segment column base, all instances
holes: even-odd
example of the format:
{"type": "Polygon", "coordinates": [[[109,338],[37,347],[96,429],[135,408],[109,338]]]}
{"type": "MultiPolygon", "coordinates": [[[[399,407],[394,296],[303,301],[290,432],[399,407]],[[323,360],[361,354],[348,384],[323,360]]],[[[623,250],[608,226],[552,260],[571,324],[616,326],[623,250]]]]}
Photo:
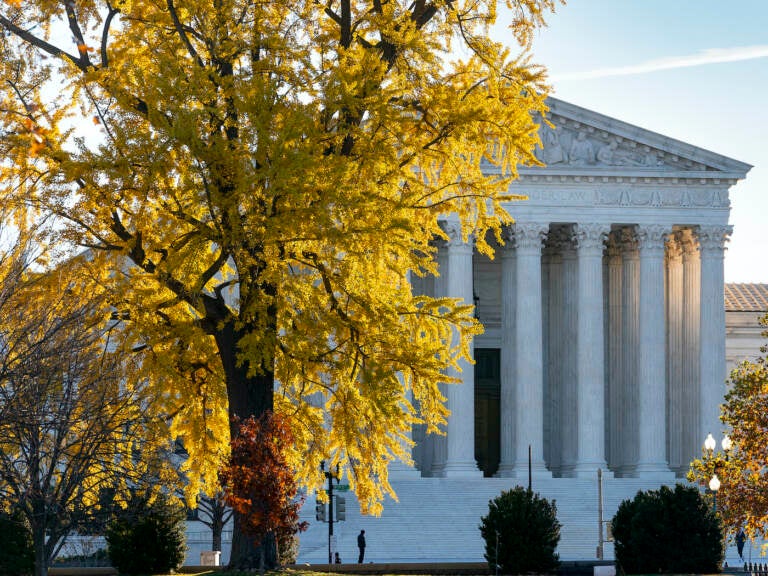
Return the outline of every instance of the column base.
{"type": "MultiPolygon", "coordinates": [[[[500,465],[494,477],[507,478],[527,479],[529,472],[528,461],[509,464],[500,464],[500,465]]],[[[532,462],[530,470],[532,478],[552,478],[552,473],[546,467],[545,463],[543,461],[539,462],[532,462]]]]}
{"type": "Polygon", "coordinates": [[[421,477],[421,472],[413,466],[408,465],[398,461],[396,464],[390,465],[388,476],[390,480],[417,479],[421,477]]]}
{"type": "Polygon", "coordinates": [[[671,470],[666,463],[662,462],[656,463],[639,463],[634,467],[633,478],[652,479],[661,482],[673,482],[675,479],[675,473],[671,470]]]}
{"type": "Polygon", "coordinates": [[[440,472],[440,477],[449,478],[483,478],[483,473],[477,466],[476,462],[472,461],[470,462],[447,462],[442,468],[440,472]]]}
{"type": "Polygon", "coordinates": [[[579,462],[572,468],[570,477],[579,478],[597,478],[597,469],[602,469],[602,478],[614,478],[613,472],[608,469],[606,462],[579,462]]]}

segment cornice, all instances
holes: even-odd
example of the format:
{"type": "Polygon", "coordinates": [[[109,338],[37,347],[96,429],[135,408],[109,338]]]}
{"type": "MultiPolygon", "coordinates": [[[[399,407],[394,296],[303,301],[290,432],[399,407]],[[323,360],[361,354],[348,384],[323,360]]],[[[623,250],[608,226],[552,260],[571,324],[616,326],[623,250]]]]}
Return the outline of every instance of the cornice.
{"type": "Polygon", "coordinates": [[[655,184],[689,186],[691,185],[729,187],[737,183],[739,179],[733,175],[707,171],[671,175],[669,174],[624,171],[620,172],[614,172],[584,169],[577,173],[573,170],[555,169],[543,169],[521,168],[515,182],[524,183],[556,183],[579,184],[607,183],[614,184],[655,184]]]}

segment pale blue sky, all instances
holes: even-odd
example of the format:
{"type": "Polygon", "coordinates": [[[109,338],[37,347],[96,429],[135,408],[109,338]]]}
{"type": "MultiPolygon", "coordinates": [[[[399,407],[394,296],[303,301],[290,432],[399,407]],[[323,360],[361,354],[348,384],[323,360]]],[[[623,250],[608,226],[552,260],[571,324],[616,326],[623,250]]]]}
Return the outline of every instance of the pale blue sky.
{"type": "Polygon", "coordinates": [[[548,66],[555,97],[753,165],[746,179],[731,189],[731,224],[735,227],[726,255],[726,282],[768,282],[768,101],[768,0],[743,0],[731,3],[720,0],[571,0],[549,18],[549,27],[536,34],[533,60],[548,66]]]}

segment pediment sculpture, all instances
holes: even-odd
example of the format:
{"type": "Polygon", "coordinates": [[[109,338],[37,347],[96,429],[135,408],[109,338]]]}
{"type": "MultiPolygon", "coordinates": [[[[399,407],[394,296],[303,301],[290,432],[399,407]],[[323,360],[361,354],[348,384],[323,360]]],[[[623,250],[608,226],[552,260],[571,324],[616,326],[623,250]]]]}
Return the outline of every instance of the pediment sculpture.
{"type": "Polygon", "coordinates": [[[554,128],[544,125],[540,131],[542,147],[535,150],[536,157],[547,166],[572,166],[579,167],[602,166],[625,166],[656,169],[666,165],[656,150],[646,145],[638,145],[615,135],[608,134],[602,137],[590,133],[585,129],[575,130],[559,127],[554,128]]]}

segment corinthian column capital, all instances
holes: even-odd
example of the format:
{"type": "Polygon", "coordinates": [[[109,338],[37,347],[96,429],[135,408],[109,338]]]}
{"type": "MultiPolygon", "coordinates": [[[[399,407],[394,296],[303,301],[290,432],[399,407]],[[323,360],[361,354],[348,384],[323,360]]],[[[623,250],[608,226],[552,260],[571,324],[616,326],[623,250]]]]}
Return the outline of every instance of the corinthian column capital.
{"type": "Polygon", "coordinates": [[[730,226],[714,225],[716,226],[700,226],[697,231],[697,235],[699,242],[701,252],[703,256],[713,256],[722,255],[726,242],[728,241],[733,228],[730,226]]]}
{"type": "Polygon", "coordinates": [[[518,250],[533,251],[540,251],[547,234],[549,226],[545,223],[535,222],[524,222],[526,223],[516,222],[514,228],[514,239],[515,245],[518,250]]]}
{"type": "Polygon", "coordinates": [[[438,245],[446,247],[450,249],[461,248],[472,249],[473,240],[471,236],[465,242],[462,235],[462,229],[461,225],[458,221],[450,220],[446,220],[439,223],[440,227],[448,238],[446,239],[438,239],[438,245]]]}
{"type": "Polygon", "coordinates": [[[575,235],[578,248],[581,252],[595,252],[602,253],[604,244],[610,229],[610,224],[603,224],[590,223],[586,224],[577,224],[575,231],[575,235]]]}
{"type": "Polygon", "coordinates": [[[647,225],[643,226],[639,226],[637,230],[637,237],[641,253],[651,256],[663,256],[665,247],[666,240],[670,232],[667,227],[660,225],[647,225]]]}

